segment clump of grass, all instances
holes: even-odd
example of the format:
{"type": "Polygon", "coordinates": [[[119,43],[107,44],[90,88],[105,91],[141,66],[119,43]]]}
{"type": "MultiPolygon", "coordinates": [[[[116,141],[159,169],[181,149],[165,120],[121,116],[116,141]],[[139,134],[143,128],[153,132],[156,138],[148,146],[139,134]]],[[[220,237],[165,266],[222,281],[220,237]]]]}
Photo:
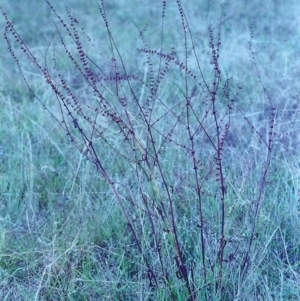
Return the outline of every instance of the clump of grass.
{"type": "MultiPolygon", "coordinates": [[[[150,47],[147,38],[147,26],[138,28],[128,53],[133,56],[137,69],[129,63],[128,54],[122,52],[113,34],[113,28],[107,15],[105,2],[101,1],[98,7],[102,29],[106,32],[102,50],[82,27],[77,17],[67,8],[67,18],[61,16],[51,1],[45,0],[57,20],[55,35],[49,44],[43,58],[37,58],[2,10],[6,23],[4,38],[29,91],[68,137],[69,141],[95,168],[118,205],[124,219],[118,225],[124,234],[123,247],[124,259],[116,272],[113,266],[106,266],[108,278],[124,276],[134,282],[142,283],[142,292],[147,280],[147,299],[152,300],[232,300],[239,297],[243,286],[249,285],[249,274],[252,278],[260,259],[259,254],[264,248],[257,242],[264,225],[260,218],[264,199],[270,187],[268,176],[271,162],[274,138],[275,107],[260,76],[252,45],[253,33],[250,29],[249,55],[266,102],[260,124],[249,118],[243,110],[244,87],[236,84],[233,79],[222,66],[222,17],[216,27],[209,26],[207,33],[208,43],[205,56],[199,48],[203,41],[198,41],[180,1],[176,1],[176,14],[177,43],[172,43],[165,28],[169,25],[174,12],[166,1],[161,2],[161,25],[157,40],[160,44],[150,47]],[[25,57],[48,85],[55,103],[43,99],[32,85],[23,68],[23,61],[25,57]],[[23,53],[22,60],[16,53],[17,46],[23,53]]],[[[52,261],[42,273],[50,275],[41,278],[36,291],[36,299],[41,295],[46,296],[45,289],[51,280],[51,267],[57,261],[52,261]]],[[[101,240],[106,235],[102,234],[93,241],[99,247],[107,250],[102,252],[112,253],[113,243],[101,240]]],[[[133,293],[122,289],[122,285],[127,288],[128,283],[119,281],[115,298],[120,299],[133,293]]],[[[97,270],[96,263],[85,262],[79,265],[97,270]]],[[[57,294],[56,284],[51,286],[50,294],[57,294]]],[[[62,298],[66,298],[68,289],[64,287],[62,298]]],[[[61,289],[61,279],[57,278],[58,285],[61,289]]]]}

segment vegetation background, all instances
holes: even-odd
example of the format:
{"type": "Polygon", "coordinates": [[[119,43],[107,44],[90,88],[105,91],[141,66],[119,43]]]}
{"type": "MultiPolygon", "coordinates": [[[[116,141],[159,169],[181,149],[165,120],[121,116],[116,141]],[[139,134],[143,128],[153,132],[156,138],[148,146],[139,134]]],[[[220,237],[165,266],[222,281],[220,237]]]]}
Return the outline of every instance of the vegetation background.
{"type": "MultiPolygon", "coordinates": [[[[167,300],[167,293],[161,292],[154,297],[141,270],[133,272],[132,265],[139,266],[140,262],[130,262],[134,257],[130,256],[131,245],[125,220],[115,199],[101,175],[74,147],[59,126],[29,92],[16,65],[7,48],[5,41],[1,38],[0,47],[0,215],[0,300],[160,300],[167,300]]],[[[272,158],[267,187],[259,218],[256,251],[252,253],[253,266],[247,279],[241,285],[239,276],[228,269],[233,288],[227,300],[300,300],[300,278],[299,171],[299,103],[300,3],[294,0],[282,1],[200,1],[182,1],[182,5],[197,44],[201,64],[208,66],[211,59],[211,50],[209,46],[209,24],[217,34],[221,15],[221,52],[220,68],[232,76],[236,91],[241,87],[239,107],[261,135],[267,137],[268,118],[267,113],[269,109],[264,87],[274,104],[276,112],[272,158]],[[258,77],[249,47],[250,26],[253,32],[252,45],[260,78],[258,77]]],[[[138,59],[136,48],[139,31],[148,24],[145,37],[150,49],[159,49],[161,38],[161,18],[163,1],[111,0],[105,3],[110,29],[129,70],[143,74],[144,62],[138,59]]],[[[239,215],[243,221],[240,236],[247,226],[247,212],[261,176],[264,154],[255,134],[244,125],[242,114],[231,127],[237,138],[232,138],[227,163],[232,173],[228,184],[237,197],[237,201],[229,206],[229,212],[234,211],[234,217],[227,216],[228,223],[237,228],[236,220],[239,215]]],[[[39,59],[43,59],[56,31],[58,21],[46,2],[25,0],[17,1],[1,0],[0,5],[26,44],[39,59]]],[[[96,59],[102,58],[109,68],[110,60],[105,29],[97,5],[94,1],[63,1],[52,0],[52,4],[62,17],[67,18],[65,5],[79,21],[101,54],[94,53],[96,59]]],[[[180,15],[175,1],[167,1],[164,44],[176,48],[182,41],[180,15]]],[[[57,112],[57,102],[43,79],[24,58],[23,72],[34,90],[53,112],[57,112]]],[[[106,163],[111,161],[110,172],[121,184],[128,182],[133,171],[119,166],[109,149],[99,150],[106,163]]],[[[72,76],[72,67],[66,60],[58,58],[59,65],[83,96],[85,92],[80,80],[72,76]]],[[[180,231],[188,235],[194,228],[187,223],[180,231]]],[[[165,97],[173,95],[172,87],[166,84],[165,97]]],[[[0,26],[4,33],[5,20],[2,16],[0,26]]],[[[183,207],[188,208],[190,200],[186,199],[183,207]]],[[[169,158],[172,167],[177,158],[169,158]]],[[[176,168],[183,171],[187,168],[183,165],[176,168]]],[[[215,294],[215,300],[226,300],[215,294]]],[[[56,43],[57,54],[62,51],[56,43]]],[[[191,221],[197,218],[189,215],[191,221]]]]}

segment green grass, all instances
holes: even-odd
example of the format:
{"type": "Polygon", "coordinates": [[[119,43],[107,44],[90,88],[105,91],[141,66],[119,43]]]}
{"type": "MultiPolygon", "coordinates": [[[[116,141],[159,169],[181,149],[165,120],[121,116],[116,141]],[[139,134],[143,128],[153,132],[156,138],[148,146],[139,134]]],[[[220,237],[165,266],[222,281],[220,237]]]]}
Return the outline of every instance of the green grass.
{"type": "MultiPolygon", "coordinates": [[[[111,57],[117,57],[120,70],[119,52],[129,75],[136,75],[141,81],[130,80],[131,88],[120,80],[120,94],[127,96],[127,107],[137,139],[125,143],[117,123],[105,116],[97,121],[104,130],[104,138],[93,141],[98,156],[113,184],[108,181],[82,153],[78,152],[59,123],[43,107],[40,102],[61,122],[61,112],[55,96],[43,78],[13,41],[12,46],[20,60],[22,71],[39,101],[28,90],[3,38],[0,44],[0,198],[0,300],[7,300],[182,300],[300,300],[299,185],[299,49],[299,4],[292,0],[287,3],[261,2],[200,1],[196,4],[189,1],[181,1],[192,34],[194,44],[187,38],[186,55],[181,20],[176,1],[167,4],[162,37],[161,17],[163,1],[110,1],[105,5],[109,28],[116,44],[112,55],[109,37],[96,4],[79,0],[65,2],[85,30],[78,34],[86,52],[104,73],[113,76],[111,57]],[[142,103],[150,91],[141,82],[150,72],[145,53],[136,51],[145,47],[138,33],[147,25],[143,37],[149,49],[159,51],[163,39],[163,53],[170,53],[173,46],[178,62],[184,62],[187,57],[190,70],[200,78],[193,49],[197,52],[206,81],[211,85],[213,78],[208,26],[212,27],[216,39],[222,10],[219,65],[224,81],[228,72],[230,93],[237,107],[230,112],[230,127],[222,154],[222,165],[227,191],[224,198],[226,243],[222,262],[218,259],[222,218],[220,181],[216,181],[215,152],[206,134],[195,135],[196,153],[202,164],[197,172],[202,184],[202,201],[204,225],[199,227],[199,203],[196,188],[197,184],[190,154],[182,146],[190,143],[185,124],[185,102],[186,85],[185,70],[170,62],[169,68],[157,92],[152,121],[158,119],[152,129],[148,129],[134,101],[133,92],[142,103]],[[173,228],[165,221],[174,217],[178,240],[188,268],[193,266],[188,275],[196,297],[190,296],[175,259],[173,228]],[[268,152],[262,140],[267,140],[270,129],[270,98],[276,111],[270,162],[257,216],[255,210],[268,152]],[[146,151],[151,164],[155,145],[160,145],[164,140],[162,133],[169,133],[175,123],[171,142],[165,141],[159,156],[162,176],[158,168],[148,169],[143,160],[146,151]],[[249,267],[244,275],[242,265],[254,224],[254,238],[249,254],[249,267]],[[159,281],[155,287],[149,286],[148,268],[143,258],[150,262],[151,270],[159,281]],[[161,244],[161,256],[169,278],[164,278],[154,238],[161,244]],[[255,62],[249,50],[249,25],[253,31],[252,49],[255,62]],[[205,268],[202,255],[201,229],[205,239],[205,268]],[[163,219],[163,205],[169,213],[172,203],[175,212],[163,219]],[[184,113],[178,123],[174,113],[184,113]],[[153,134],[154,145],[149,140],[149,131],[153,134]],[[150,221],[153,214],[155,235],[150,221]],[[86,33],[91,39],[93,44],[86,41],[86,33]],[[139,249],[134,235],[138,236],[139,249]],[[206,268],[206,281],[203,273],[206,268]]],[[[4,0],[1,5],[23,40],[40,63],[47,63],[55,78],[53,52],[57,67],[81,102],[95,108],[97,102],[92,91],[65,52],[55,25],[63,33],[61,25],[44,1],[34,5],[30,0],[12,4],[4,0]]],[[[210,103],[198,87],[191,124],[197,124],[196,116],[203,118],[203,126],[213,140],[217,136],[211,117],[204,117],[210,103]]],[[[124,109],[119,103],[114,82],[108,80],[101,87],[101,92],[117,113],[124,117],[124,109]]],[[[227,116],[227,100],[220,89],[216,106],[219,116],[227,116]]],[[[51,1],[57,12],[65,21],[68,17],[64,5],[51,1]]],[[[155,75],[161,59],[163,68],[165,60],[158,55],[150,55],[155,75]]],[[[69,132],[78,142],[79,149],[84,147],[81,137],[73,126],[69,132]]],[[[68,48],[76,54],[76,45],[63,34],[68,48]]],[[[89,133],[92,125],[82,120],[83,131],[89,133]]],[[[196,83],[189,76],[187,82],[190,93],[196,83]]],[[[1,29],[6,25],[3,15],[0,19],[1,29]]],[[[93,115],[92,111],[85,107],[85,113],[93,115]]]]}

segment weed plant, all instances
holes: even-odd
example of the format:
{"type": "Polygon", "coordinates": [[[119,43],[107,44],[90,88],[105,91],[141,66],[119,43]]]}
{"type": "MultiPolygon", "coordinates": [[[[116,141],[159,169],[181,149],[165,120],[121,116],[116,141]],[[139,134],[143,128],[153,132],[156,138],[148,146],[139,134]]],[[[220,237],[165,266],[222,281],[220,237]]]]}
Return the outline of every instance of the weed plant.
{"type": "MultiPolygon", "coordinates": [[[[53,227],[42,236],[53,244],[53,238],[64,229],[65,219],[73,225],[73,231],[82,233],[90,239],[83,249],[75,247],[84,243],[79,236],[66,242],[59,256],[56,250],[42,260],[45,264],[40,279],[33,282],[35,300],[167,300],[244,300],[266,296],[258,284],[269,271],[260,274],[260,268],[268,266],[271,245],[279,257],[292,259],[287,264],[294,267],[299,255],[291,234],[282,231],[280,227],[271,227],[266,230],[265,199],[272,198],[277,170],[272,165],[276,145],[274,141],[276,108],[273,98],[265,85],[257,63],[253,45],[254,31],[250,28],[247,49],[255,79],[261,110],[258,119],[249,108],[251,87],[234,80],[230,66],[222,61],[224,17],[221,13],[216,23],[208,26],[205,37],[200,37],[195,24],[189,23],[189,17],[181,1],[162,1],[153,5],[160,9],[160,25],[153,28],[149,25],[134,24],[131,30],[117,35],[107,12],[110,3],[101,0],[97,5],[98,14],[97,31],[92,35],[80,24],[80,17],[67,8],[65,15],[56,7],[55,2],[44,0],[55,19],[55,32],[42,56],[32,46],[35,42],[24,38],[6,13],[2,10],[6,22],[4,36],[8,49],[29,91],[28,97],[37,102],[52,119],[59,137],[64,133],[69,143],[79,151],[80,157],[75,179],[71,185],[72,192],[80,174],[80,165],[83,158],[94,165],[94,170],[84,174],[93,180],[82,181],[79,185],[95,185],[97,192],[87,207],[66,197],[60,200],[61,212],[60,221],[48,215],[53,227]],[[90,217],[93,205],[103,203],[101,219],[114,209],[115,219],[108,224],[95,219],[83,224],[82,219],[90,217]],[[36,85],[33,76],[37,75],[45,81],[43,86],[36,85]],[[283,251],[276,250],[277,240],[287,244],[283,251]],[[89,237],[90,230],[98,234],[89,237]],[[110,209],[114,201],[118,207],[110,209]],[[96,282],[101,272],[101,283],[96,282]]],[[[45,190],[43,177],[39,178],[41,198],[31,210],[34,215],[40,215],[46,207],[50,213],[52,201],[47,197],[50,191],[58,193],[61,188],[56,171],[50,168],[52,186],[45,190]]],[[[77,165],[54,143],[39,152],[58,152],[57,160],[67,161],[70,166],[77,165]]]]}

